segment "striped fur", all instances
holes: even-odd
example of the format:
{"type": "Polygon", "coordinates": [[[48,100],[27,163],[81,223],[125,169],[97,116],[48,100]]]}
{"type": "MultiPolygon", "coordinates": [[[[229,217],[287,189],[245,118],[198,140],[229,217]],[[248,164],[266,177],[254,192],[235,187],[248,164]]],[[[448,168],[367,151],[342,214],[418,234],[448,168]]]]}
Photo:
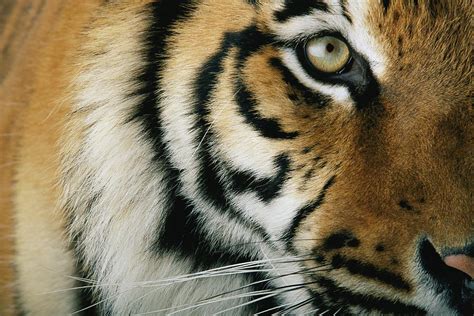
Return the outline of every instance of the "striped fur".
{"type": "Polygon", "coordinates": [[[66,46],[62,79],[50,88],[53,92],[33,104],[51,106],[35,119],[25,119],[24,143],[20,148],[15,196],[18,303],[23,312],[33,315],[68,314],[80,311],[109,315],[154,314],[319,314],[471,314],[472,291],[464,274],[444,266],[441,257],[449,253],[472,253],[473,234],[472,191],[472,48],[466,39],[472,35],[471,1],[403,3],[398,1],[256,0],[162,0],[158,1],[113,1],[96,6],[92,15],[84,17],[74,31],[75,42],[66,46]],[[352,58],[349,71],[340,74],[320,75],[307,63],[302,47],[309,38],[328,34],[342,38],[350,48],[352,58]],[[37,144],[48,152],[40,162],[28,160],[28,145],[33,147],[34,135],[49,131],[35,122],[54,119],[54,140],[37,144]],[[36,216],[30,205],[29,190],[46,191],[35,207],[51,213],[41,216],[54,223],[34,226],[36,216]],[[53,170],[39,190],[29,172],[46,165],[53,170]],[[40,277],[32,273],[32,265],[41,266],[40,277]],[[48,261],[58,261],[54,268],[48,267],[48,261]],[[53,237],[41,237],[44,230],[53,237]]]}

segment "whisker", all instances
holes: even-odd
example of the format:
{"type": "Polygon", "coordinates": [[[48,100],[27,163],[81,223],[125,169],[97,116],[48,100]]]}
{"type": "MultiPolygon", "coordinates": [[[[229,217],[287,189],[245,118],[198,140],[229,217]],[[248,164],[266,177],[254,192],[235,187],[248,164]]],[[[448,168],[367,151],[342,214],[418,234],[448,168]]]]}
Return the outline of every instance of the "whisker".
{"type": "MultiPolygon", "coordinates": [[[[212,297],[206,298],[207,299],[213,299],[213,298],[229,294],[243,289],[248,288],[261,283],[265,283],[270,282],[279,278],[292,275],[304,273],[310,271],[314,271],[317,269],[315,268],[308,268],[300,270],[294,272],[285,274],[278,276],[273,277],[262,280],[256,281],[244,286],[220,294],[212,297]]],[[[326,271],[323,269],[319,270],[316,271],[326,271]]],[[[325,266],[320,266],[323,267],[328,266],[330,265],[323,265],[325,266]]],[[[316,267],[319,268],[321,268],[320,267],[316,267]]]]}
{"type": "MultiPolygon", "coordinates": [[[[235,268],[239,268],[246,267],[251,268],[265,265],[269,262],[282,263],[288,263],[297,262],[301,261],[303,256],[299,256],[295,257],[285,257],[270,259],[251,261],[243,263],[229,265],[227,266],[219,267],[207,270],[200,271],[195,273],[187,274],[179,276],[172,278],[153,281],[149,281],[143,282],[150,284],[172,280],[182,280],[180,279],[196,276],[207,275],[205,276],[211,275],[216,272],[219,272],[223,270],[227,270],[232,271],[229,269],[235,268]]],[[[303,260],[309,260],[308,258],[303,260]]]]}
{"type": "Polygon", "coordinates": [[[174,314],[191,309],[196,309],[202,306],[204,306],[210,304],[228,300],[255,296],[256,295],[264,295],[272,292],[269,290],[259,290],[261,291],[256,291],[248,293],[244,293],[230,297],[227,297],[216,300],[210,301],[201,301],[197,302],[198,304],[193,303],[189,304],[185,304],[178,306],[170,307],[152,311],[143,313],[135,314],[138,315],[144,315],[161,312],[170,311],[168,310],[184,307],[184,308],[178,310],[168,314],[166,315],[170,315],[174,314]],[[191,304],[195,304],[191,306],[190,307],[191,304]]]}
{"type": "Polygon", "coordinates": [[[321,309],[318,308],[316,309],[314,309],[309,311],[302,314],[300,315],[304,316],[302,315],[308,315],[316,313],[316,312],[321,309]]]}
{"type": "MultiPolygon", "coordinates": [[[[308,282],[306,283],[287,285],[267,290],[265,290],[273,294],[271,294],[264,298],[260,298],[235,306],[232,307],[219,312],[212,315],[218,315],[225,312],[244,306],[254,303],[258,301],[284,293],[293,291],[301,289],[305,287],[305,285],[312,284],[316,282],[308,282]]],[[[256,290],[255,292],[250,292],[246,294],[251,294],[257,292],[256,290]]],[[[228,298],[226,299],[231,299],[232,297],[228,298]]],[[[211,303],[215,302],[214,300],[213,302],[209,302],[211,303]]]]}
{"type": "Polygon", "coordinates": [[[91,285],[79,286],[63,289],[56,290],[45,292],[39,293],[36,295],[45,295],[49,294],[60,293],[77,290],[89,289],[93,289],[103,287],[110,287],[123,285],[124,284],[116,283],[111,283],[107,284],[99,284],[91,285]]]}
{"type": "MultiPolygon", "coordinates": [[[[290,288],[291,291],[302,288],[306,285],[314,283],[315,282],[311,282],[299,284],[287,285],[271,289],[254,291],[233,296],[229,297],[219,298],[218,297],[232,293],[241,289],[249,287],[253,284],[268,282],[269,280],[278,278],[280,277],[275,277],[264,280],[258,281],[234,290],[219,294],[219,295],[209,297],[200,301],[193,303],[185,304],[178,306],[171,307],[140,314],[145,314],[162,312],[177,308],[185,307],[168,315],[171,315],[175,313],[184,311],[195,308],[195,309],[205,305],[207,305],[224,301],[234,299],[246,297],[251,297],[257,295],[261,295],[269,293],[275,293],[277,290],[277,295],[283,292],[287,292],[290,290],[280,290],[290,288]]],[[[291,274],[295,274],[299,272],[295,272],[291,274]]]]}
{"type": "MultiPolygon", "coordinates": [[[[74,312],[70,314],[72,315],[77,314],[90,309],[101,304],[107,302],[105,301],[113,300],[130,291],[136,289],[136,287],[132,287],[132,288],[127,289],[116,294],[101,300],[97,302],[83,308],[74,312]]],[[[166,286],[165,284],[162,288],[166,286]]]]}
{"type": "MultiPolygon", "coordinates": [[[[60,274],[63,276],[67,278],[75,280],[86,283],[93,284],[97,284],[98,282],[99,281],[87,278],[75,276],[63,274],[60,274]]],[[[42,268],[47,270],[51,272],[59,272],[55,270],[45,266],[41,266],[42,268]]]]}
{"type": "MultiPolygon", "coordinates": [[[[277,242],[283,242],[288,240],[288,238],[286,237],[282,237],[284,238],[272,239],[257,241],[247,242],[231,244],[227,247],[232,247],[249,245],[254,244],[268,243],[277,242]]],[[[298,239],[293,239],[291,240],[292,242],[297,241],[318,241],[323,240],[320,238],[302,238],[298,239]]]]}
{"type": "Polygon", "coordinates": [[[49,294],[58,293],[76,290],[89,289],[104,287],[111,287],[115,286],[128,285],[142,288],[151,287],[156,287],[156,286],[177,284],[181,283],[205,278],[222,276],[242,274],[260,272],[266,272],[273,271],[273,269],[256,269],[254,270],[243,270],[229,271],[225,273],[214,274],[208,275],[203,275],[198,277],[190,278],[185,278],[174,280],[166,279],[157,281],[153,281],[152,280],[153,284],[149,284],[150,281],[139,282],[125,283],[112,283],[98,284],[79,286],[40,293],[37,295],[42,295],[49,294]]]}
{"type": "Polygon", "coordinates": [[[280,309],[281,308],[292,304],[290,303],[286,303],[288,304],[284,304],[273,307],[257,313],[253,315],[256,315],[254,316],[265,314],[271,311],[280,309]]]}
{"type": "MultiPolygon", "coordinates": [[[[134,301],[138,301],[149,295],[168,286],[201,279],[215,277],[242,274],[249,274],[259,272],[271,272],[276,270],[275,266],[271,263],[294,263],[308,261],[313,259],[307,257],[312,254],[296,256],[273,258],[268,258],[224,266],[197,272],[164,279],[150,281],[136,282],[128,283],[132,287],[115,295],[99,301],[73,313],[74,314],[79,313],[110,300],[114,299],[126,292],[139,288],[153,287],[154,288],[134,301]],[[272,268],[266,269],[261,268],[270,264],[272,268]]],[[[227,295],[263,282],[268,282],[282,277],[300,273],[307,273],[312,270],[322,269],[329,266],[325,265],[300,270],[278,275],[268,279],[257,281],[241,287],[203,300],[198,304],[192,303],[193,305],[188,304],[160,310],[154,312],[166,311],[184,306],[186,310],[231,299],[250,297],[257,295],[276,295],[281,293],[282,289],[289,288],[293,291],[296,287],[301,288],[303,284],[285,286],[274,289],[250,292],[228,297],[221,298],[223,295],[227,295]]],[[[64,291],[84,289],[91,289],[109,286],[120,286],[127,285],[127,283],[118,283],[100,284],[98,281],[84,278],[69,276],[71,278],[91,285],[80,286],[49,292],[47,293],[52,293],[64,291]]],[[[282,271],[282,267],[278,270],[282,271]]]]}
{"type": "MultiPolygon", "coordinates": [[[[273,292],[272,294],[265,297],[260,298],[235,306],[226,309],[212,315],[218,315],[234,309],[249,305],[262,300],[268,298],[284,293],[294,291],[303,288],[306,283],[302,283],[304,284],[298,284],[283,286],[276,289],[272,289],[271,292],[273,292]],[[281,289],[286,289],[284,290],[281,289]]],[[[310,282],[313,283],[315,282],[310,282]]]]}
{"type": "MultiPolygon", "coordinates": [[[[191,305],[196,303],[191,303],[189,304],[184,304],[179,306],[175,306],[154,311],[136,314],[137,315],[144,315],[152,313],[155,313],[167,311],[173,309],[184,307],[189,307],[179,311],[183,311],[185,310],[194,308],[198,308],[201,304],[197,305],[191,305]]],[[[262,293],[266,290],[261,290],[263,291],[257,291],[250,293],[245,293],[237,295],[233,297],[234,299],[251,296],[256,295],[262,295],[267,293],[262,293]]],[[[132,303],[133,303],[144,298],[145,297],[154,293],[158,290],[162,288],[161,286],[159,289],[154,289],[140,297],[132,301],[132,303]]],[[[212,303],[218,302],[217,301],[206,303],[208,302],[200,301],[203,302],[202,306],[212,303]]],[[[222,299],[222,301],[224,301],[232,298],[224,298],[226,299],[222,299]]]]}
{"type": "Polygon", "coordinates": [[[141,300],[150,295],[155,293],[161,289],[163,288],[161,287],[153,289],[149,291],[147,292],[149,293],[146,293],[138,298],[131,301],[130,304],[133,304],[141,300]]]}
{"type": "MultiPolygon", "coordinates": [[[[270,278],[254,282],[253,282],[249,284],[227,292],[221,293],[217,295],[205,298],[206,299],[201,300],[201,302],[207,301],[214,300],[224,295],[227,295],[252,286],[257,284],[271,281],[282,277],[296,274],[311,270],[314,270],[315,268],[306,268],[308,269],[304,269],[290,273],[285,274],[280,276],[270,278]]],[[[172,309],[181,307],[185,307],[196,303],[188,303],[190,304],[185,304],[160,310],[158,311],[164,311],[172,309]]],[[[245,293],[247,297],[248,294],[256,293],[256,291],[252,291],[254,292],[245,293]]],[[[266,291],[273,291],[273,289],[270,289],[266,291]]],[[[151,291],[155,293],[156,290],[151,291]]],[[[151,294],[150,292],[149,294],[145,294],[147,295],[151,294]]],[[[316,267],[316,268],[320,268],[321,267],[316,267]]],[[[261,272],[260,270],[257,272],[261,272]]],[[[230,298],[225,298],[228,299],[230,298]]]]}
{"type": "MultiPolygon", "coordinates": [[[[238,267],[236,268],[248,267],[261,266],[265,264],[269,261],[276,260],[274,259],[268,259],[266,260],[259,260],[252,262],[247,262],[240,264],[235,264],[223,267],[216,268],[198,272],[199,273],[185,275],[186,277],[181,276],[178,278],[169,279],[154,281],[150,281],[142,282],[134,287],[121,292],[105,299],[101,300],[82,309],[74,312],[71,314],[76,314],[84,311],[101,304],[108,300],[112,300],[129,291],[138,288],[142,288],[146,285],[150,286],[156,284],[160,287],[151,291],[152,293],[158,290],[167,286],[179,283],[185,282],[202,278],[206,278],[225,275],[231,275],[240,273],[241,272],[236,273],[235,270],[226,271],[225,269],[229,269],[229,267],[238,267]],[[215,273],[221,271],[224,270],[224,273],[215,273]]],[[[252,270],[249,272],[245,269],[242,273],[251,273],[260,272],[263,270],[260,269],[256,270],[252,270]]],[[[284,260],[288,260],[288,257],[284,257],[282,258],[277,258],[276,261],[284,259],[284,260]]],[[[99,284],[94,284],[90,287],[95,287],[100,286],[99,284]]],[[[267,271],[274,271],[271,269],[267,271]]]]}
{"type": "Polygon", "coordinates": [[[234,309],[249,305],[254,303],[260,301],[273,297],[281,293],[273,293],[263,297],[238,305],[213,314],[213,316],[222,314],[229,311],[234,310],[234,309]]]}
{"type": "MultiPolygon", "coordinates": [[[[205,130],[204,134],[199,142],[190,158],[190,160],[194,159],[197,153],[205,139],[207,135],[208,134],[215,123],[217,119],[213,119],[209,124],[207,129],[205,130]]],[[[219,117],[223,112],[225,108],[226,110],[226,106],[222,106],[218,113],[216,117],[219,117]]],[[[237,90],[234,95],[235,96],[238,92],[237,90]]]]}
{"type": "MultiPolygon", "coordinates": [[[[110,283],[100,284],[96,281],[79,277],[69,276],[68,277],[82,282],[92,284],[90,285],[86,285],[40,293],[38,295],[50,294],[85,289],[91,289],[103,287],[111,287],[123,285],[127,285],[139,287],[153,287],[163,285],[168,285],[177,284],[190,281],[213,277],[242,274],[249,274],[257,272],[269,272],[274,271],[274,268],[266,269],[251,269],[243,270],[247,264],[247,262],[244,266],[240,266],[235,270],[224,270],[224,272],[220,272],[224,267],[203,271],[192,274],[183,275],[172,278],[150,281],[126,283],[110,283]]],[[[325,265],[306,269],[295,272],[285,274],[280,277],[282,277],[311,270],[317,268],[325,267],[330,265],[325,265]]],[[[281,261],[283,263],[302,262],[310,259],[299,259],[301,260],[281,261]]],[[[248,265],[250,269],[256,266],[262,266],[266,263],[255,265],[248,265]]],[[[279,278],[279,276],[268,279],[270,281],[279,278]]],[[[243,286],[242,289],[250,286],[254,284],[243,286]]],[[[254,283],[260,283],[268,280],[255,282],[254,283]]],[[[220,294],[221,296],[226,294],[220,294]]],[[[240,289],[236,289],[235,291],[240,289]]]]}
{"type": "Polygon", "coordinates": [[[108,300],[111,300],[123,294],[129,290],[125,291],[124,291],[118,294],[101,300],[97,302],[83,308],[79,310],[77,310],[71,313],[71,315],[79,314],[80,313],[84,311],[88,310],[105,302],[108,300]]]}
{"type": "Polygon", "coordinates": [[[312,302],[314,300],[311,296],[311,298],[307,299],[295,304],[291,305],[283,310],[284,311],[281,311],[283,314],[289,312],[290,312],[301,307],[306,305],[312,302]]]}
{"type": "MultiPolygon", "coordinates": [[[[279,271],[278,271],[274,265],[274,263],[273,265],[270,261],[269,265],[270,264],[272,268],[278,276],[279,275],[280,275],[279,271]]],[[[265,258],[269,259],[269,258],[263,249],[263,247],[260,247],[261,252],[262,252],[265,257],[265,258]]],[[[283,282],[285,282],[284,279],[283,282]]]]}

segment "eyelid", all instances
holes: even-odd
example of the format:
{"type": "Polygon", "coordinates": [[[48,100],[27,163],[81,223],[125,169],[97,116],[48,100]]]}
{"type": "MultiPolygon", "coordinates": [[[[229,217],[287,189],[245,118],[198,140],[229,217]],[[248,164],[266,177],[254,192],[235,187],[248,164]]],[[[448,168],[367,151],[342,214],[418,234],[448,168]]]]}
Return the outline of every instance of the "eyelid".
{"type": "Polygon", "coordinates": [[[335,37],[342,41],[349,47],[350,46],[344,37],[340,32],[336,30],[327,29],[323,30],[310,34],[304,34],[295,37],[290,40],[284,40],[276,41],[277,45],[283,48],[290,48],[295,49],[305,44],[312,39],[320,37],[329,36],[335,37]]]}

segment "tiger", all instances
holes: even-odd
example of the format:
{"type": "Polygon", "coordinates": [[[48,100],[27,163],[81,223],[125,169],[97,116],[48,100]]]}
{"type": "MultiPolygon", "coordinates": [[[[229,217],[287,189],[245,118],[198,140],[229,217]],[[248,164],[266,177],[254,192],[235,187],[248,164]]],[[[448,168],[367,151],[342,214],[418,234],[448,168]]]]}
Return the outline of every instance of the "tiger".
{"type": "Polygon", "coordinates": [[[30,1],[5,1],[5,16],[1,19],[3,54],[0,63],[2,206],[1,315],[472,315],[474,298],[473,125],[473,2],[469,0],[146,0],[30,1]]]}

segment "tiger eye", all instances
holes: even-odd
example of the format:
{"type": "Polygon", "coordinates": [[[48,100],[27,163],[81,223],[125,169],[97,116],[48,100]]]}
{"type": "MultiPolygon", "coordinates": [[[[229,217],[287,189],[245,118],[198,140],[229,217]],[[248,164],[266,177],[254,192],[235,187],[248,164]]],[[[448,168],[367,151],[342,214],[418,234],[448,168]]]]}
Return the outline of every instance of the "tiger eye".
{"type": "Polygon", "coordinates": [[[336,37],[330,36],[325,36],[323,37],[314,38],[307,42],[305,49],[308,60],[317,70],[326,73],[336,73],[342,70],[348,62],[350,58],[350,52],[346,43],[336,37]]]}

